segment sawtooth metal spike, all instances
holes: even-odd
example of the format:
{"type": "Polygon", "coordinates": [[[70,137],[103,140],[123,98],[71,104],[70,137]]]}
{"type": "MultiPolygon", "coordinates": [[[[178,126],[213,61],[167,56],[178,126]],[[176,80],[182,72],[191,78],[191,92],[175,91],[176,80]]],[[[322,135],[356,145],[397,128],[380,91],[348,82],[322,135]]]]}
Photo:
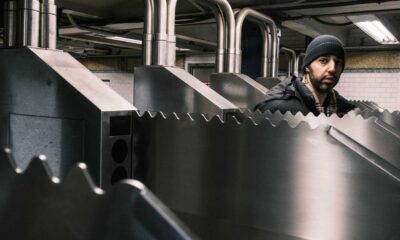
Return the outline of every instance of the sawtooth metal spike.
{"type": "Polygon", "coordinates": [[[126,180],[115,185],[106,192],[95,186],[84,163],[79,163],[73,167],[65,178],[60,180],[52,175],[47,160],[43,155],[33,158],[26,170],[19,171],[9,149],[0,152],[0,183],[2,190],[0,197],[0,220],[1,224],[0,235],[2,239],[22,239],[26,240],[49,239],[71,240],[80,239],[112,240],[119,239],[191,239],[196,238],[143,184],[135,180],[126,180]]]}

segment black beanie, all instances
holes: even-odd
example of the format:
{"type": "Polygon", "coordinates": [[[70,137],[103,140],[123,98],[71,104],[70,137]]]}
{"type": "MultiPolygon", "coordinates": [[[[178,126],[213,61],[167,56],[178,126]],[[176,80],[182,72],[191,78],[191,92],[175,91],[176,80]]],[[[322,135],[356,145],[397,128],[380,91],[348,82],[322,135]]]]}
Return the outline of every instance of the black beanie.
{"type": "Polygon", "coordinates": [[[312,61],[321,56],[328,55],[334,55],[343,60],[343,68],[345,64],[345,57],[344,48],[342,42],[337,38],[331,35],[320,35],[311,41],[306,50],[306,52],[303,60],[302,69],[304,70],[306,66],[308,66],[312,61]]]}

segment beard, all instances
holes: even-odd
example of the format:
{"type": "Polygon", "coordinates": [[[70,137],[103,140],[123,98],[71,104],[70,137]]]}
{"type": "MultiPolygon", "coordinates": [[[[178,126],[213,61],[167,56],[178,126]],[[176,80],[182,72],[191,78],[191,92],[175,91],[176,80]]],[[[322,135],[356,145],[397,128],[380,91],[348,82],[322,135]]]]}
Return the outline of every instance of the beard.
{"type": "Polygon", "coordinates": [[[309,78],[311,83],[316,90],[317,91],[323,93],[327,93],[331,91],[336,85],[338,81],[337,77],[335,76],[330,75],[329,77],[334,79],[334,82],[332,83],[326,83],[322,81],[328,76],[317,77],[315,77],[311,70],[309,73],[309,78]]]}

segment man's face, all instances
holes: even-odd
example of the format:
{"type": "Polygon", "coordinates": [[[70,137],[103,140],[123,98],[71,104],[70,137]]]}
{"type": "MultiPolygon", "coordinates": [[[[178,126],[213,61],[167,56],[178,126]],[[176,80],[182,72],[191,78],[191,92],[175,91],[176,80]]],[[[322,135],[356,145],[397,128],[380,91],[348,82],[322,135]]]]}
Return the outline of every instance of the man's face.
{"type": "Polygon", "coordinates": [[[316,91],[323,93],[329,92],[335,87],[339,80],[340,76],[343,71],[343,60],[338,58],[334,55],[328,55],[324,56],[321,56],[316,59],[309,65],[309,69],[308,74],[309,74],[309,78],[316,91]]]}

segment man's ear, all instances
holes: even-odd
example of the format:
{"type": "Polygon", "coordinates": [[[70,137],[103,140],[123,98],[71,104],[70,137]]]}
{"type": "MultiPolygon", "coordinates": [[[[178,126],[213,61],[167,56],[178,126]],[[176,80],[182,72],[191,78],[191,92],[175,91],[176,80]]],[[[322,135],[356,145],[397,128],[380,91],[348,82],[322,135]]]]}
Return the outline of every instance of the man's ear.
{"type": "Polygon", "coordinates": [[[305,73],[309,73],[310,71],[308,67],[305,67],[304,71],[305,73]]]}

